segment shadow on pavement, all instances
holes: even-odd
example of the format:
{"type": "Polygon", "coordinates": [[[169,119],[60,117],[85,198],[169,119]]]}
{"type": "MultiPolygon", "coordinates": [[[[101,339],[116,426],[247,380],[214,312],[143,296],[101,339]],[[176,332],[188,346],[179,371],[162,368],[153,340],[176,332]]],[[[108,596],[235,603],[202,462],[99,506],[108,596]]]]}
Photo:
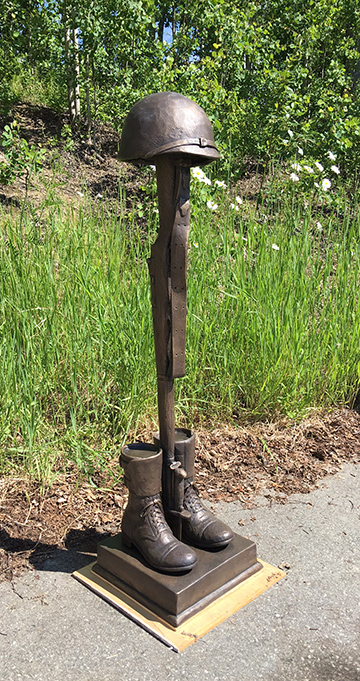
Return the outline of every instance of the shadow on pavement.
{"type": "MultiPolygon", "coordinates": [[[[110,533],[102,533],[93,528],[87,528],[83,530],[71,530],[65,535],[64,548],[39,541],[35,542],[29,539],[14,538],[5,530],[0,530],[0,558],[5,555],[8,566],[4,569],[13,573],[17,567],[23,566],[26,562],[38,570],[70,573],[81,568],[96,559],[96,547],[99,542],[109,537],[110,533]]],[[[0,576],[2,571],[0,563],[0,576]]]]}

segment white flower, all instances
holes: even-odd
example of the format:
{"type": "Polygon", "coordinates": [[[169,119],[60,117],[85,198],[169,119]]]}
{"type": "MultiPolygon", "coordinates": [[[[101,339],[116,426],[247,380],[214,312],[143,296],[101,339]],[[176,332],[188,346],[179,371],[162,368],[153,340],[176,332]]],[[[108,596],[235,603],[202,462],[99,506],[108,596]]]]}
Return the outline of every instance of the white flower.
{"type": "Polygon", "coordinates": [[[272,249],[276,251],[279,251],[279,246],[277,246],[274,242],[272,245],[272,249]]]}
{"type": "Polygon", "coordinates": [[[304,153],[302,148],[300,147],[298,147],[298,152],[302,157],[303,153],[304,153]]]}
{"type": "Polygon", "coordinates": [[[322,182],[322,188],[325,192],[326,191],[331,188],[331,181],[329,179],[325,178],[322,182]]]}
{"type": "Polygon", "coordinates": [[[194,178],[198,179],[202,179],[204,176],[205,175],[203,171],[200,167],[194,167],[191,169],[191,173],[194,178]]]}
{"type": "Polygon", "coordinates": [[[100,193],[98,193],[95,198],[98,199],[104,198],[102,197],[104,196],[100,193]]]}
{"type": "Polygon", "coordinates": [[[75,192],[80,196],[78,197],[84,197],[84,193],[80,191],[75,192]]]}
{"type": "Polygon", "coordinates": [[[316,224],[318,230],[321,230],[322,228],[322,226],[320,222],[318,221],[316,224]]]}
{"type": "Polygon", "coordinates": [[[193,167],[191,170],[192,177],[203,183],[207,185],[211,185],[211,180],[208,178],[200,167],[193,167]]]}
{"type": "Polygon", "coordinates": [[[292,130],[288,129],[288,131],[287,131],[290,138],[294,138],[293,137],[294,134],[292,130]]]}
{"type": "Polygon", "coordinates": [[[316,182],[314,182],[314,186],[317,188],[319,188],[319,184],[316,182]]]}
{"type": "Polygon", "coordinates": [[[208,208],[213,211],[216,211],[218,207],[218,204],[214,203],[212,200],[208,200],[206,205],[207,205],[208,208]]]}
{"type": "Polygon", "coordinates": [[[325,169],[324,168],[321,163],[317,162],[315,162],[315,165],[320,172],[321,172],[325,169]]]}
{"type": "Polygon", "coordinates": [[[203,170],[197,166],[195,167],[197,168],[191,168],[191,175],[196,179],[194,180],[199,180],[199,182],[204,182],[202,183],[207,184],[211,185],[211,180],[207,177],[206,176],[203,170]]]}
{"type": "Polygon", "coordinates": [[[336,160],[336,156],[333,152],[329,151],[328,150],[328,154],[327,154],[329,159],[333,161],[335,161],[336,160]]]}
{"type": "Polygon", "coordinates": [[[291,168],[292,168],[298,172],[301,170],[301,167],[299,163],[293,163],[292,165],[291,163],[291,168]]]}
{"type": "Polygon", "coordinates": [[[235,205],[234,203],[230,203],[230,207],[231,209],[237,211],[238,213],[239,209],[239,205],[235,205]]]}
{"type": "Polygon", "coordinates": [[[284,145],[288,145],[289,141],[287,139],[283,139],[280,141],[282,141],[284,145]]]}
{"type": "Polygon", "coordinates": [[[291,173],[290,175],[290,179],[294,182],[298,182],[299,181],[299,177],[295,173],[291,173]]]}
{"type": "Polygon", "coordinates": [[[243,201],[242,200],[239,196],[236,196],[235,199],[236,203],[240,205],[242,205],[243,201]]]}
{"type": "Polygon", "coordinates": [[[314,172],[313,168],[307,165],[304,165],[304,169],[308,171],[311,175],[312,172],[313,174],[314,172]]]}
{"type": "Polygon", "coordinates": [[[154,207],[154,211],[152,211],[156,214],[159,214],[159,209],[155,208],[154,207]]]}
{"type": "Polygon", "coordinates": [[[149,168],[153,171],[157,170],[156,169],[156,166],[154,165],[149,165],[149,168]]]}
{"type": "Polygon", "coordinates": [[[196,249],[197,248],[199,247],[199,244],[196,242],[194,242],[193,245],[196,249]]]}
{"type": "Polygon", "coordinates": [[[331,168],[332,171],[338,175],[340,174],[340,170],[337,165],[332,165],[331,168]]]}
{"type": "Polygon", "coordinates": [[[216,180],[215,179],[214,184],[220,188],[227,188],[227,186],[225,182],[223,181],[216,180]]]}

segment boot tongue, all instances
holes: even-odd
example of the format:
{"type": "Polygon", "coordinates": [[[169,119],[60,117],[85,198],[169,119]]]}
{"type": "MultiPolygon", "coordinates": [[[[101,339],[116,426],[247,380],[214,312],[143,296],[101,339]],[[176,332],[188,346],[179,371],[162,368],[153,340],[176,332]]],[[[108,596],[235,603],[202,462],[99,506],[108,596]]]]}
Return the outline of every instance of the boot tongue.
{"type": "Polygon", "coordinates": [[[146,515],[153,507],[158,506],[162,511],[162,504],[161,500],[160,495],[157,495],[149,497],[144,497],[143,500],[144,505],[141,514],[142,517],[146,515]]]}

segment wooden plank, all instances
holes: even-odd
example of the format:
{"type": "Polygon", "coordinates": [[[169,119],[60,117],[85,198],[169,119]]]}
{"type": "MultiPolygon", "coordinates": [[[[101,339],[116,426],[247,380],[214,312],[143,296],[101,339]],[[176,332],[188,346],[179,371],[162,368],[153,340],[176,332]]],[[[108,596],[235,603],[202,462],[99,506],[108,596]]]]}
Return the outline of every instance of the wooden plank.
{"type": "Polygon", "coordinates": [[[115,607],[132,620],[175,651],[179,653],[257,597],[283,578],[287,573],[263,561],[258,561],[264,566],[261,570],[222,596],[178,627],[174,629],[136,601],[115,587],[111,583],[92,572],[93,563],[72,574],[75,578],[115,607]]]}

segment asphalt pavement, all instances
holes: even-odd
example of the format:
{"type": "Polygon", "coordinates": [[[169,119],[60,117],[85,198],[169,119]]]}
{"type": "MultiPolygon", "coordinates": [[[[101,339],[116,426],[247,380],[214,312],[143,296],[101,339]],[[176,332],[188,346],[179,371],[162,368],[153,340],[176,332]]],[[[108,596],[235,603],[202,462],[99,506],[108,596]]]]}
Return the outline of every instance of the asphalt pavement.
{"type": "Polygon", "coordinates": [[[0,584],[0,681],[144,681],[189,679],[193,681],[360,681],[360,467],[348,464],[336,475],[325,479],[312,493],[291,495],[285,504],[274,503],[271,495],[257,497],[257,506],[248,511],[238,502],[218,504],[216,514],[227,521],[235,531],[251,538],[257,543],[259,558],[286,570],[288,576],[181,653],[175,653],[74,579],[70,573],[91,562],[92,557],[72,550],[58,550],[37,569],[23,575],[13,582],[0,584]]]}

